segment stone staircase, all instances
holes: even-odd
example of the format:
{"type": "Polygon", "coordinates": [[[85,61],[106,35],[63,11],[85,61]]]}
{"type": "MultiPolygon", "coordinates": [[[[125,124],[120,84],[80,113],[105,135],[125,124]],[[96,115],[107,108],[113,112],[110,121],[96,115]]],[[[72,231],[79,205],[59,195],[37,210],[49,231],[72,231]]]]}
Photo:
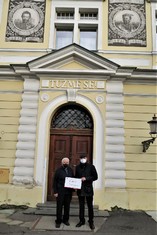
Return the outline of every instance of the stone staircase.
{"type": "MultiPolygon", "coordinates": [[[[56,213],[56,202],[47,202],[45,203],[38,203],[36,206],[36,208],[29,208],[24,211],[24,214],[28,214],[43,215],[48,215],[52,216],[53,214],[55,217],[56,213]]],[[[99,207],[95,205],[94,206],[94,216],[97,217],[108,217],[109,215],[108,211],[103,210],[99,210],[99,207]]],[[[79,212],[79,206],[77,202],[72,202],[70,206],[70,216],[78,216],[79,212]]],[[[86,205],[85,208],[85,216],[88,216],[88,210],[86,205]]]]}

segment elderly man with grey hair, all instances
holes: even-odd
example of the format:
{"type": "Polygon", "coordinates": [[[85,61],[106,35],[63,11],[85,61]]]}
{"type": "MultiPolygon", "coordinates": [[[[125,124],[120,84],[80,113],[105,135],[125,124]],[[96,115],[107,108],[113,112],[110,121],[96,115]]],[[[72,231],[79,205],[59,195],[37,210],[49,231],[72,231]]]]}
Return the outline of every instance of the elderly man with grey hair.
{"type": "Polygon", "coordinates": [[[64,187],[65,179],[67,177],[74,177],[74,174],[72,169],[69,165],[69,158],[63,158],[61,162],[61,167],[58,168],[55,173],[53,183],[53,189],[54,195],[56,198],[57,207],[56,208],[56,228],[59,228],[62,222],[66,225],[69,226],[69,220],[70,204],[71,202],[73,189],[64,187]],[[62,216],[62,212],[64,206],[64,210],[63,217],[62,216]]]}

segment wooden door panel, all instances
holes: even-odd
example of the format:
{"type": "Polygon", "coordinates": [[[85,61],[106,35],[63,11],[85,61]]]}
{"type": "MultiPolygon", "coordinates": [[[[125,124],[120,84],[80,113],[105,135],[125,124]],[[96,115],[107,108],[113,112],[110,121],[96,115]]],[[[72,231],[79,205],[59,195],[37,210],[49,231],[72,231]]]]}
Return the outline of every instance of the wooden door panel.
{"type": "Polygon", "coordinates": [[[67,153],[67,138],[61,139],[63,138],[59,138],[59,135],[57,139],[55,135],[54,139],[55,137],[54,144],[54,151],[55,155],[59,154],[66,155],[67,153]]]}
{"type": "Polygon", "coordinates": [[[56,169],[61,166],[61,161],[63,157],[65,157],[69,156],[70,146],[69,136],[51,135],[50,138],[50,147],[49,162],[48,179],[48,187],[47,198],[48,200],[52,200],[53,198],[53,189],[52,191],[53,176],[56,169]]]}
{"type": "Polygon", "coordinates": [[[79,163],[80,157],[80,155],[85,154],[89,162],[92,162],[92,143],[93,139],[91,135],[86,135],[81,136],[80,134],[77,136],[75,131],[74,133],[66,136],[64,132],[64,135],[60,134],[51,135],[50,138],[50,148],[49,161],[48,182],[48,190],[47,197],[48,201],[53,200],[54,200],[53,194],[52,187],[53,176],[56,169],[61,166],[61,160],[64,156],[70,158],[70,165],[73,169],[75,172],[75,166],[79,163]]]}
{"type": "MultiPolygon", "coordinates": [[[[74,173],[75,173],[76,165],[80,163],[80,157],[81,155],[85,155],[90,163],[92,160],[92,137],[90,136],[73,136],[72,141],[72,152],[71,165],[73,169],[74,173]]],[[[77,196],[76,192],[74,193],[73,194],[73,201],[77,200],[77,196]]]]}
{"type": "Polygon", "coordinates": [[[77,165],[79,163],[80,157],[81,155],[85,155],[90,163],[92,160],[92,137],[90,136],[74,136],[73,139],[72,157],[72,164],[77,165]]]}

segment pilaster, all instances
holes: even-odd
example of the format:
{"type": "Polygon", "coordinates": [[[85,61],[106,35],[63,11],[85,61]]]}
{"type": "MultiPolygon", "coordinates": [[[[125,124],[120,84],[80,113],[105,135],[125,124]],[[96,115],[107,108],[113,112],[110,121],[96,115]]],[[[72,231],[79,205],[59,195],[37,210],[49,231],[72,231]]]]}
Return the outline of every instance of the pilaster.
{"type": "Polygon", "coordinates": [[[22,96],[21,110],[20,112],[18,141],[16,147],[16,156],[13,180],[13,184],[33,184],[34,172],[34,160],[35,156],[36,136],[37,117],[38,111],[38,99],[39,81],[36,79],[31,79],[25,78],[24,83],[24,92],[22,96]]]}
{"type": "Polygon", "coordinates": [[[108,81],[106,87],[107,94],[106,97],[106,143],[105,170],[105,187],[112,188],[125,188],[126,186],[125,176],[126,176],[125,170],[124,143],[125,139],[124,138],[124,108],[123,99],[124,101],[123,92],[123,82],[121,81],[108,81]]]}

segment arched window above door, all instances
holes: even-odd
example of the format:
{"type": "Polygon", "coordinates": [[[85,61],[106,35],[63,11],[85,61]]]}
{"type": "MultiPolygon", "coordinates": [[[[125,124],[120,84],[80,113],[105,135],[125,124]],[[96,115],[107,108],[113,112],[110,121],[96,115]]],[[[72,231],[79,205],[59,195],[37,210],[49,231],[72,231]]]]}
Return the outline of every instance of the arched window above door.
{"type": "Polygon", "coordinates": [[[74,105],[67,105],[69,106],[64,106],[59,109],[54,116],[51,123],[51,128],[55,128],[72,129],[93,129],[93,121],[91,116],[88,111],[80,106],[74,105]]]}

